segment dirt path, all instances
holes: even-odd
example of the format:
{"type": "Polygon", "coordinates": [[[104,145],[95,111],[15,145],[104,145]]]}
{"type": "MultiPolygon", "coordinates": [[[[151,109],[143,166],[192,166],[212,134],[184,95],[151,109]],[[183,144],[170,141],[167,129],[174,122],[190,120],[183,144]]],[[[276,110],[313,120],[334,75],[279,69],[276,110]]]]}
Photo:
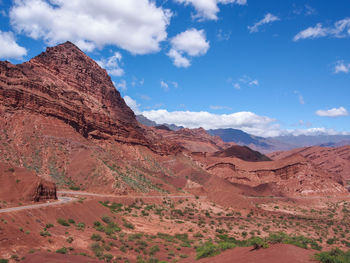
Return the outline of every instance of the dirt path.
{"type": "Polygon", "coordinates": [[[0,213],[4,213],[18,211],[23,210],[34,209],[44,207],[53,206],[63,204],[65,204],[73,201],[77,199],[76,198],[68,197],[58,197],[58,201],[53,201],[45,203],[41,203],[37,204],[23,206],[6,208],[0,209],[0,213]]]}
{"type": "MultiPolygon", "coordinates": [[[[104,197],[123,198],[171,198],[169,199],[176,198],[195,198],[195,196],[191,195],[110,195],[93,193],[76,191],[67,191],[63,190],[61,191],[57,191],[57,194],[63,194],[89,196],[104,197]]],[[[204,196],[197,197],[201,199],[205,198],[205,196],[204,196]]]]}
{"type": "MultiPolygon", "coordinates": [[[[71,191],[57,191],[57,194],[61,195],[65,195],[84,196],[106,197],[121,198],[171,198],[169,199],[178,198],[195,198],[195,196],[189,195],[161,195],[157,196],[147,195],[111,195],[92,193],[87,192],[71,191]]],[[[58,201],[51,201],[51,202],[35,204],[15,207],[6,208],[0,209],[0,213],[5,213],[18,211],[23,210],[34,209],[44,207],[53,206],[57,205],[64,204],[77,200],[75,197],[58,196],[58,201]]],[[[201,199],[205,198],[204,196],[200,196],[201,199]]]]}

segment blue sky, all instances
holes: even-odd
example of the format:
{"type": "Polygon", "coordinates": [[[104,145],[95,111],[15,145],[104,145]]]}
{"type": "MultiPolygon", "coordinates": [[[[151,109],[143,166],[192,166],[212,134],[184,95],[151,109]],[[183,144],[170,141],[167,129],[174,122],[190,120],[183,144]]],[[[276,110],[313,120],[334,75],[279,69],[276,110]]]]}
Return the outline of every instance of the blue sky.
{"type": "Polygon", "coordinates": [[[0,59],[18,63],[25,61],[45,50],[45,46],[50,46],[69,40],[75,43],[109,72],[117,88],[134,111],[160,123],[167,122],[193,128],[201,126],[205,128],[236,128],[261,136],[273,136],[287,134],[338,134],[350,132],[350,123],[348,114],[350,93],[350,2],[346,0],[329,1],[305,0],[171,0],[165,1],[125,0],[75,0],[25,0],[12,1],[1,0],[0,17],[0,59]]]}

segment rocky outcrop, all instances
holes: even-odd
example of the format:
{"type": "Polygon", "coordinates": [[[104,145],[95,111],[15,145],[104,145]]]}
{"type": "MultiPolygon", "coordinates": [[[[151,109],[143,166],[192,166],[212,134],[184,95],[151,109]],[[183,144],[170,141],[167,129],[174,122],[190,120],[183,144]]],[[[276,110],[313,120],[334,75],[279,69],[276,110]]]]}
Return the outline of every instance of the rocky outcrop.
{"type": "Polygon", "coordinates": [[[0,189],[0,200],[5,201],[9,204],[13,203],[17,205],[20,203],[34,201],[36,202],[46,200],[51,200],[57,199],[56,188],[55,184],[39,177],[32,172],[24,168],[21,168],[8,165],[9,164],[0,163],[0,185],[2,186],[0,189]]]}

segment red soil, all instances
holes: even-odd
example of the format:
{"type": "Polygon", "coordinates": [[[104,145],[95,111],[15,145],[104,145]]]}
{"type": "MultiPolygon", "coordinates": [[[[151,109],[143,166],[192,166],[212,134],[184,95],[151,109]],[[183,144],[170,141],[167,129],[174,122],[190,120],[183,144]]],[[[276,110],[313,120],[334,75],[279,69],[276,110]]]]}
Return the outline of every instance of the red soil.
{"type": "Polygon", "coordinates": [[[68,255],[58,254],[58,253],[38,252],[40,253],[30,254],[26,255],[24,260],[20,262],[27,263],[37,263],[41,262],[60,263],[93,263],[106,262],[82,256],[68,255]]]}

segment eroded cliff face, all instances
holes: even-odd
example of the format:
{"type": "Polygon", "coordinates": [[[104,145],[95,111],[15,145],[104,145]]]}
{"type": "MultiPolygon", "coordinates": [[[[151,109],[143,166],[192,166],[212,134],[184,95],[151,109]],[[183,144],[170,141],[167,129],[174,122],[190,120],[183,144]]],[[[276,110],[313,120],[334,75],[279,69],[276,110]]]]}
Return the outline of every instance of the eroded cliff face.
{"type": "Polygon", "coordinates": [[[35,173],[24,168],[16,167],[4,163],[0,163],[0,200],[5,201],[7,205],[18,205],[19,202],[23,203],[28,202],[35,201],[35,202],[53,199],[57,199],[56,191],[56,187],[54,183],[43,179],[37,176],[35,173]]]}
{"type": "Polygon", "coordinates": [[[148,144],[142,130],[139,126],[131,109],[127,106],[114,86],[107,72],[72,43],[67,42],[58,46],[47,48],[46,51],[29,61],[19,65],[14,65],[8,62],[0,62],[0,103],[4,112],[23,110],[57,118],[72,126],[76,130],[85,137],[102,138],[112,138],[118,141],[140,144],[148,144]]]}

